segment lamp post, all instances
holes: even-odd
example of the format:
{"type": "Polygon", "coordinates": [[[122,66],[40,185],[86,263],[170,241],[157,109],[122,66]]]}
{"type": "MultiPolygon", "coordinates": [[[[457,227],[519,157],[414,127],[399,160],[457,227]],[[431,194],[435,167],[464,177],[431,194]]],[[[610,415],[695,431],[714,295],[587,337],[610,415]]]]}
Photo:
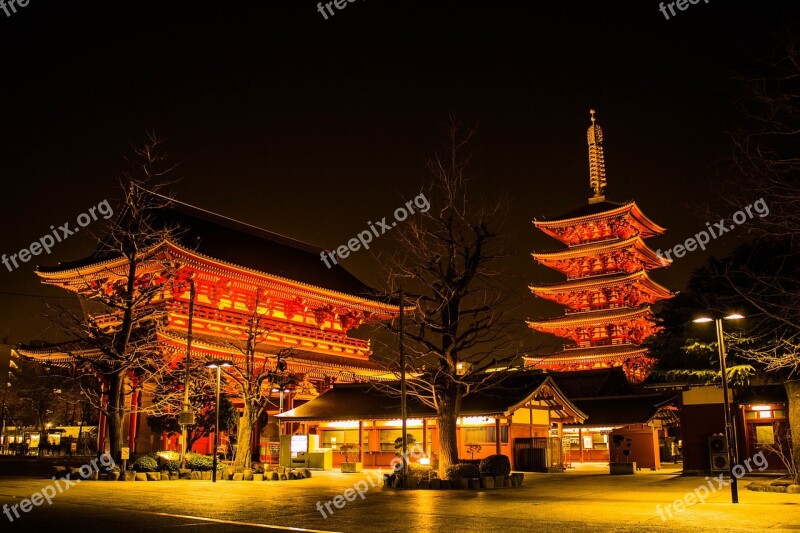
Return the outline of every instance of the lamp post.
{"type": "Polygon", "coordinates": [[[219,443],[219,422],[220,400],[221,378],[221,368],[232,366],[232,362],[228,361],[213,361],[206,364],[206,367],[216,369],[216,391],[215,412],[214,445],[214,449],[212,463],[212,482],[216,483],[217,477],[217,458],[219,443]]]}
{"type": "Polygon", "coordinates": [[[740,314],[733,313],[722,318],[700,317],[693,320],[694,323],[700,323],[715,322],[716,332],[724,398],[724,409],[728,459],[732,503],[739,503],[737,478],[733,473],[735,462],[738,458],[737,447],[737,441],[733,423],[733,418],[730,406],[728,381],[727,374],[726,358],[722,320],[736,320],[745,318],[740,314]]]}

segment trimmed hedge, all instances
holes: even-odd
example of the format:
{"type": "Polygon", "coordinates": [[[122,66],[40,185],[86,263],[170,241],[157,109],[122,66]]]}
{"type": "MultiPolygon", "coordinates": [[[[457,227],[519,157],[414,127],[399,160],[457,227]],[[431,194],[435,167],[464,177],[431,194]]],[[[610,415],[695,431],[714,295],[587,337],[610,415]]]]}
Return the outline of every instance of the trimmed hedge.
{"type": "Polygon", "coordinates": [[[490,455],[482,460],[479,466],[480,474],[483,476],[506,476],[510,474],[511,470],[511,466],[509,458],[504,455],[490,455]]]}
{"type": "Polygon", "coordinates": [[[178,472],[180,468],[180,460],[168,460],[163,463],[162,470],[165,470],[169,472],[178,472]]]}
{"type": "Polygon", "coordinates": [[[448,479],[464,478],[471,479],[480,477],[480,471],[478,465],[467,463],[461,463],[459,464],[451,465],[446,470],[446,475],[448,479]]]}
{"type": "Polygon", "coordinates": [[[194,454],[187,454],[186,467],[187,468],[194,471],[210,471],[213,466],[213,459],[214,458],[192,453],[194,454]]]}
{"type": "Polygon", "coordinates": [[[411,476],[417,476],[423,478],[429,478],[433,479],[438,478],[437,472],[429,465],[421,465],[417,463],[408,463],[408,474],[411,476]]]}
{"type": "Polygon", "coordinates": [[[155,458],[148,454],[137,458],[132,465],[132,469],[138,472],[154,472],[158,470],[158,462],[155,458]]]}

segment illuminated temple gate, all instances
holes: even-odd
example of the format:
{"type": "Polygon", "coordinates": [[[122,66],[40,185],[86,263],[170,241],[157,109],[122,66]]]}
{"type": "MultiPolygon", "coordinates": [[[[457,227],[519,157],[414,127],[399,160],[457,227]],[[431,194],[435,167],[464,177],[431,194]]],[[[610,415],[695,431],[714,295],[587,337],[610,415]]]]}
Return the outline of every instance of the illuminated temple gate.
{"type": "MultiPolygon", "coordinates": [[[[178,267],[177,273],[154,304],[166,308],[167,324],[158,334],[164,357],[178,359],[186,352],[190,302],[193,293],[192,356],[202,359],[235,359],[242,355],[230,344],[245,338],[248,320],[256,311],[267,334],[256,356],[274,366],[278,350],[291,347],[293,354],[287,361],[286,373],[300,377],[296,388],[286,394],[284,408],[289,409],[322,393],[335,382],[354,382],[380,378],[386,371],[370,360],[370,342],[347,335],[361,325],[389,319],[397,315],[399,308],[383,301],[379,295],[338,265],[328,269],[320,260],[322,249],[173,200],[168,206],[153,210],[153,223],[165,227],[178,227],[182,230],[173,242],[165,241],[149,253],[167,255],[178,267]]],[[[60,287],[84,298],[97,290],[115,291],[128,272],[125,258],[91,256],[83,260],[36,270],[43,283],[60,287]]],[[[161,447],[135,413],[146,409],[151,390],[135,390],[135,376],[130,375],[135,391],[128,398],[128,408],[133,412],[125,423],[130,451],[143,453],[161,447]]],[[[64,365],[70,365],[69,349],[55,347],[21,349],[22,354],[35,360],[64,365]]],[[[137,277],[144,283],[160,275],[158,268],[164,262],[154,261],[138,267],[137,277]]],[[[111,328],[117,317],[92,317],[98,324],[106,320],[111,328]]],[[[268,414],[278,414],[277,401],[268,414]]],[[[254,440],[258,437],[261,427],[255,427],[254,440]]],[[[104,445],[101,429],[99,446],[104,445]]],[[[100,427],[105,428],[105,420],[101,418],[100,427]]],[[[264,417],[258,426],[266,426],[264,417]]]]}

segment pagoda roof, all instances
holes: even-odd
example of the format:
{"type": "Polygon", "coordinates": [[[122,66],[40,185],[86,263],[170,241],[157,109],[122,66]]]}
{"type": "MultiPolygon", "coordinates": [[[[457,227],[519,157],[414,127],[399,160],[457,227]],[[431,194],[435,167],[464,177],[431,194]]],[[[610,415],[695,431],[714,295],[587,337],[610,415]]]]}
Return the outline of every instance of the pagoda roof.
{"type": "MultiPolygon", "coordinates": [[[[323,248],[297,240],[181,202],[170,199],[167,206],[151,209],[150,225],[156,228],[177,228],[174,245],[220,264],[236,266],[341,293],[376,300],[380,298],[377,291],[363,283],[339,264],[327,269],[320,259],[323,248]]],[[[117,258],[118,254],[106,252],[101,246],[95,252],[83,259],[51,266],[39,266],[36,271],[39,276],[48,279],[54,275],[79,274],[94,267],[107,264],[117,258]]]]}
{"type": "Polygon", "coordinates": [[[628,320],[645,316],[651,313],[650,305],[646,305],[641,307],[635,308],[622,307],[608,310],[581,312],[547,319],[540,321],[526,321],[531,328],[538,329],[552,329],[587,325],[604,325],[623,320],[628,320]]]}
{"type": "Polygon", "coordinates": [[[15,351],[26,358],[38,362],[46,363],[49,365],[65,367],[70,365],[76,361],[76,357],[86,360],[96,359],[101,355],[99,350],[93,347],[89,346],[83,341],[67,341],[63,342],[41,345],[20,345],[15,351]]]}
{"type": "Polygon", "coordinates": [[[567,364],[572,363],[607,363],[616,362],[622,359],[633,358],[642,356],[647,354],[647,348],[638,345],[628,344],[622,345],[597,346],[586,348],[581,348],[567,349],[547,355],[529,356],[523,356],[523,359],[536,366],[545,368],[550,366],[567,364]]]}
{"type": "Polygon", "coordinates": [[[635,202],[633,200],[621,203],[607,201],[591,203],[558,217],[548,220],[533,220],[534,225],[556,238],[560,239],[558,235],[550,231],[553,229],[580,225],[604,219],[612,218],[627,214],[633,217],[640,227],[640,233],[646,237],[663,233],[666,229],[660,226],[647,217],[635,202]]]}
{"type": "Polygon", "coordinates": [[[559,294],[581,289],[600,289],[611,286],[620,285],[628,283],[641,283],[646,285],[653,290],[658,298],[667,298],[672,296],[672,293],[666,288],[652,280],[645,270],[631,273],[611,274],[566,280],[566,281],[559,283],[543,285],[529,285],[531,291],[537,294],[559,294]]]}
{"type": "Polygon", "coordinates": [[[596,242],[571,247],[558,251],[539,253],[532,253],[533,258],[540,262],[583,257],[597,255],[607,252],[623,249],[633,246],[637,251],[641,252],[643,256],[648,262],[654,266],[663,266],[672,262],[665,258],[661,259],[644,241],[639,235],[637,235],[624,240],[616,239],[611,239],[606,241],[596,242]]]}
{"type": "MultiPolygon", "coordinates": [[[[298,407],[276,416],[285,421],[333,421],[356,420],[392,420],[400,417],[400,396],[392,394],[379,385],[358,383],[354,384],[336,384],[330,389],[316,398],[298,407]]],[[[458,416],[508,416],[544,391],[552,393],[552,398],[546,401],[553,403],[553,411],[557,411],[561,417],[584,421],[586,417],[558,388],[555,382],[547,375],[540,372],[520,371],[499,381],[496,387],[485,388],[464,397],[458,416]]],[[[417,418],[436,418],[436,411],[413,395],[408,395],[408,417],[417,418]]],[[[391,387],[400,384],[386,384],[391,387]]]]}

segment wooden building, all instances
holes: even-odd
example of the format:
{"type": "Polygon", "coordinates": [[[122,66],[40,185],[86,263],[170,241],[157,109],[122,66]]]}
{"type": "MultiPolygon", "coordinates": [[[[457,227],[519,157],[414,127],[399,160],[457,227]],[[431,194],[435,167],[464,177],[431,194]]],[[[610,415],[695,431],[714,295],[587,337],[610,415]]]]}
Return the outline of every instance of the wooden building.
{"type": "Polygon", "coordinates": [[[631,442],[630,461],[636,461],[639,468],[660,469],[662,458],[671,458],[669,444],[679,425],[679,393],[672,391],[650,391],[630,382],[620,366],[603,369],[549,373],[558,386],[587,417],[585,422],[566,424],[564,431],[564,448],[567,460],[570,464],[593,462],[626,461],[623,450],[615,447],[613,439],[614,435],[622,435],[631,442]]]}
{"type": "MultiPolygon", "coordinates": [[[[515,470],[543,470],[564,468],[559,439],[551,436],[551,427],[557,431],[566,424],[585,422],[586,416],[560,390],[551,377],[540,372],[513,372],[492,388],[468,395],[462,401],[457,428],[459,457],[479,459],[494,454],[508,455],[515,470]]],[[[361,461],[365,467],[388,466],[395,455],[395,439],[401,436],[400,397],[375,384],[337,384],[316,399],[278,416],[282,421],[301,423],[306,426],[301,431],[319,434],[321,447],[334,449],[334,465],[340,464],[344,458],[338,447],[351,444],[358,447],[361,461]]],[[[407,401],[408,431],[414,438],[424,454],[435,462],[439,452],[435,410],[411,395],[407,401]]]]}
{"type": "MultiPolygon", "coordinates": [[[[336,382],[351,382],[382,378],[384,369],[370,360],[370,341],[349,335],[361,325],[395,317],[399,309],[338,265],[328,269],[320,260],[323,249],[173,200],[152,210],[149,223],[158,228],[179,227],[176,237],[142,251],[145,260],[137,267],[136,284],[158,283],[167,257],[178,270],[152,304],[166,311],[166,326],[158,330],[159,345],[165,359],[180,360],[186,352],[190,311],[192,307],[192,358],[241,360],[241,353],[233,346],[246,340],[248,323],[256,313],[262,333],[256,356],[274,369],[278,350],[292,348],[285,372],[299,378],[288,393],[263,391],[276,397],[268,415],[278,414],[280,395],[286,409],[312,398],[336,382]]],[[[123,257],[97,252],[84,259],[51,267],[40,267],[36,272],[42,282],[75,293],[80,299],[89,299],[98,291],[119,291],[127,276],[127,263],[123,257]]],[[[133,392],[128,396],[129,419],[126,423],[130,451],[147,452],[165,445],[160,436],[152,437],[137,413],[146,412],[151,389],[137,386],[135,373],[129,375],[133,392]]],[[[21,353],[32,359],[66,365],[72,364],[73,345],[21,349],[21,353]]],[[[110,314],[91,317],[97,327],[114,328],[120,317],[110,314]]],[[[105,419],[100,419],[100,450],[104,447],[105,419]]],[[[257,438],[262,428],[258,426],[253,437],[257,438]]],[[[174,437],[169,446],[180,445],[174,437]]]]}

